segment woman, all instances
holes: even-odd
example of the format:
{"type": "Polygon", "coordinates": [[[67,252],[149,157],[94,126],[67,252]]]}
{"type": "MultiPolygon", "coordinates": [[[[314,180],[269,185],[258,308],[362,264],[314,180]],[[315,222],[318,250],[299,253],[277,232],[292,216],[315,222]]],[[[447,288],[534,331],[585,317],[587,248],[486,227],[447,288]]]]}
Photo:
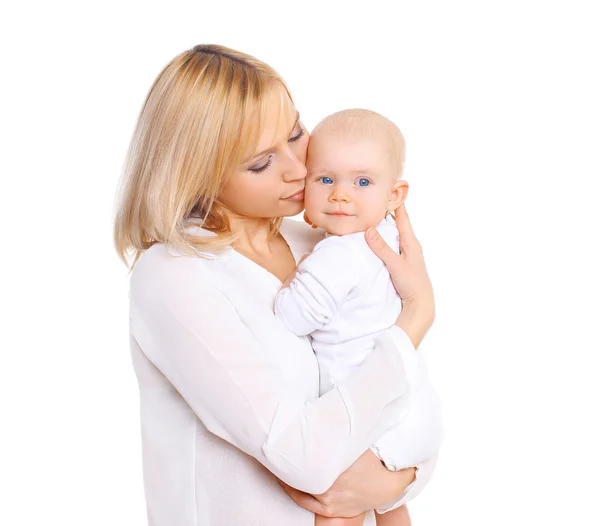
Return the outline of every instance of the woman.
{"type": "Polygon", "coordinates": [[[420,475],[414,468],[394,472],[387,470],[367,448],[384,432],[399,422],[408,401],[405,368],[433,319],[433,297],[420,249],[403,209],[397,215],[403,255],[398,256],[378,238],[368,243],[387,264],[404,306],[396,325],[380,336],[375,350],[353,375],[323,396],[318,398],[318,368],[308,338],[293,335],[277,324],[272,312],[274,296],[304,254],[308,254],[324,234],[304,224],[284,218],[302,213],[308,137],[283,80],[268,66],[247,55],[219,46],[198,46],[174,58],[159,75],[146,98],[130,147],[115,225],[116,248],[123,259],[133,258],[130,295],[130,345],[140,392],[144,476],[149,524],[162,526],[231,525],[252,524],[302,526],[314,523],[314,515],[349,517],[396,502],[420,475]]]}

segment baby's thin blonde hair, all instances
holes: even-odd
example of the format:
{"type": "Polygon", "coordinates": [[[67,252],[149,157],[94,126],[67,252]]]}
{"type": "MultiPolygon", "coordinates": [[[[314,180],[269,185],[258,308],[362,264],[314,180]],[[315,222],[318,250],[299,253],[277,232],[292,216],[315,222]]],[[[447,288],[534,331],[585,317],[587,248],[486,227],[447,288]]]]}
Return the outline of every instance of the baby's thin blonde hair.
{"type": "MultiPolygon", "coordinates": [[[[243,160],[254,152],[266,112],[266,100],[274,88],[279,87],[292,99],[283,79],[269,66],[249,55],[219,45],[199,45],[180,54],[165,66],[152,85],[141,111],[129,147],[117,199],[114,232],[115,245],[120,258],[132,269],[143,251],[158,242],[169,243],[187,254],[214,253],[233,243],[238,237],[231,229],[225,210],[217,198],[228,176],[243,160]],[[190,236],[184,231],[194,217],[198,219],[196,223],[213,232],[215,236],[190,236]]],[[[272,218],[271,235],[279,230],[283,218],[272,218]]]]}
{"type": "Polygon", "coordinates": [[[391,120],[380,114],[371,110],[355,108],[339,111],[327,116],[318,123],[311,133],[311,144],[316,145],[321,135],[347,136],[354,137],[377,135],[386,141],[386,147],[389,157],[393,174],[397,180],[401,179],[405,162],[405,140],[399,128],[391,120]]]}

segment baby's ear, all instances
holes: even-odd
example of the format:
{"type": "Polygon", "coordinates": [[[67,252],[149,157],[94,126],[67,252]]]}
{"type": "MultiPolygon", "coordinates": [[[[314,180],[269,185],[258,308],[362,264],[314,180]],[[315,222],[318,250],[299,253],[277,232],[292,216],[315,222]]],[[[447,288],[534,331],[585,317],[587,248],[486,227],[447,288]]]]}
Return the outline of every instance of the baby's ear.
{"type": "Polygon", "coordinates": [[[394,211],[403,204],[407,196],[409,185],[407,181],[403,180],[399,180],[393,185],[390,200],[388,206],[388,212],[393,212],[394,211]]]}

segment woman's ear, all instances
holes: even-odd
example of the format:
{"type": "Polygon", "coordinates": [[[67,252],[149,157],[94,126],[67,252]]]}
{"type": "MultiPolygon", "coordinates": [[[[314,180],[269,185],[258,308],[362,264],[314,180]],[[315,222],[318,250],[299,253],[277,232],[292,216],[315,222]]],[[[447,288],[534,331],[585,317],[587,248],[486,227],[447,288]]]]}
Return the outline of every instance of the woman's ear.
{"type": "Polygon", "coordinates": [[[391,212],[395,211],[399,207],[403,204],[407,196],[409,185],[407,181],[403,180],[399,180],[393,185],[392,189],[391,196],[388,206],[388,211],[391,212]]]}

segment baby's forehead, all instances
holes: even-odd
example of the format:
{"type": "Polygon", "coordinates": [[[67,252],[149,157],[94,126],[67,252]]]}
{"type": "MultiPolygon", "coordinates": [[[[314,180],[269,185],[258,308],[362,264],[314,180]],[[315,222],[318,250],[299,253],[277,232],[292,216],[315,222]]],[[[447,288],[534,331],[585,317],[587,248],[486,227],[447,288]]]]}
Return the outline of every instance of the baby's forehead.
{"type": "Polygon", "coordinates": [[[332,137],[341,141],[355,141],[366,140],[382,141],[384,146],[393,151],[404,152],[404,139],[401,132],[395,124],[385,117],[373,111],[361,109],[351,109],[337,112],[324,118],[314,129],[311,135],[311,139],[315,144],[332,137]]]}
{"type": "Polygon", "coordinates": [[[337,147],[341,145],[355,147],[365,143],[380,148],[390,148],[389,139],[382,133],[377,131],[373,132],[366,132],[362,130],[350,129],[339,129],[335,130],[327,129],[322,129],[317,133],[311,134],[309,145],[314,149],[318,146],[318,150],[321,151],[337,147]]]}
{"type": "Polygon", "coordinates": [[[322,120],[313,130],[309,144],[309,159],[315,156],[320,157],[319,152],[327,154],[329,145],[334,141],[337,145],[346,143],[352,146],[358,145],[362,142],[367,142],[385,152],[385,157],[391,164],[392,172],[399,175],[403,170],[405,151],[405,143],[402,133],[394,123],[385,117],[373,111],[361,109],[349,109],[335,113],[322,120]]]}

